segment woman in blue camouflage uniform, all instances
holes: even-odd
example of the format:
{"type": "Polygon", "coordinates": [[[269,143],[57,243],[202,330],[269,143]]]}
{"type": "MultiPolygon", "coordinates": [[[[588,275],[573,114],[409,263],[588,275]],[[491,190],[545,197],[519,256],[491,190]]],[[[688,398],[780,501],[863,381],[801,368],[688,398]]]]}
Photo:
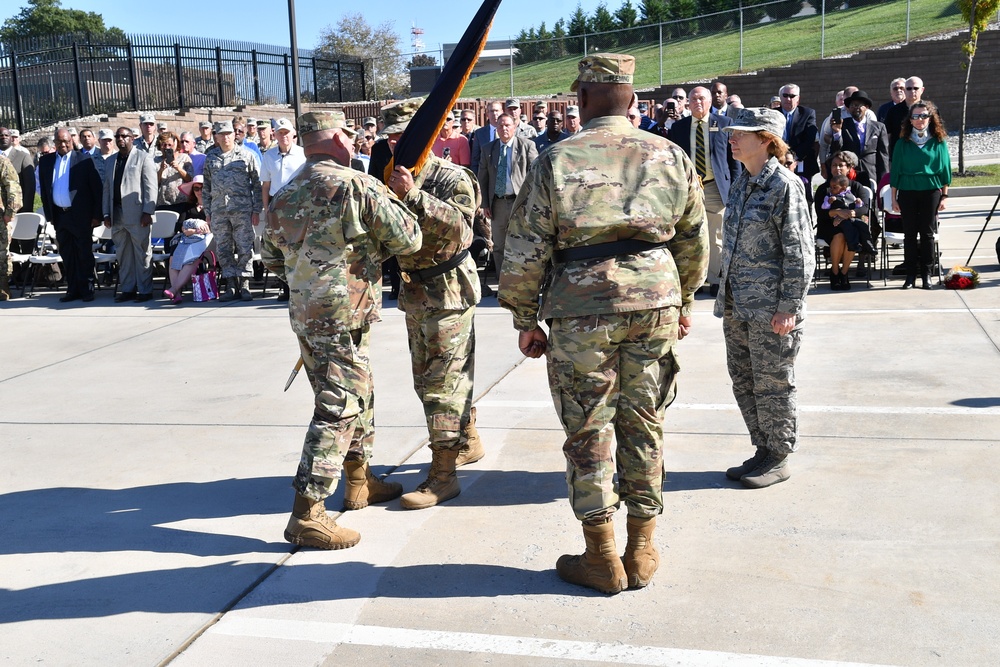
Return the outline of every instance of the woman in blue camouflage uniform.
{"type": "Polygon", "coordinates": [[[787,456],[797,448],[797,414],[794,364],[800,345],[805,314],[805,298],[815,265],[814,242],[805,190],[801,181],[778,162],[789,150],[781,139],[786,121],[779,111],[760,108],[743,109],[733,124],[722,129],[731,133],[732,155],[746,167],[731,187],[723,227],[722,278],[714,314],[723,318],[728,368],[733,384],[733,391],[757,452],[741,465],[727,470],[726,475],[749,488],[762,488],[788,479],[787,456]]]}

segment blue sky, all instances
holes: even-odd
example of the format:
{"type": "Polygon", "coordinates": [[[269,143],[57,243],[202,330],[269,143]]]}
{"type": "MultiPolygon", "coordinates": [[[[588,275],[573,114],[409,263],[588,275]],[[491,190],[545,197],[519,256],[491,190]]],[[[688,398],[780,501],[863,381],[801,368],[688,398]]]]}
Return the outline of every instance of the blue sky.
{"type": "MultiPolygon", "coordinates": [[[[220,1],[140,3],[128,0],[62,0],[62,7],[100,13],[108,26],[116,26],[128,33],[175,34],[242,40],[286,46],[289,42],[287,1],[269,0],[220,1]]],[[[437,50],[441,43],[456,42],[480,5],[478,0],[415,0],[408,2],[389,0],[345,3],[319,0],[295,0],[299,48],[313,48],[323,29],[336,23],[343,15],[360,11],[370,25],[375,26],[387,20],[394,21],[404,52],[410,51],[410,30],[412,23],[424,30],[425,50],[437,50]]],[[[545,22],[549,29],[560,18],[567,17],[576,9],[577,0],[502,0],[489,37],[499,39],[513,37],[522,29],[545,22]]],[[[5,1],[1,20],[18,13],[26,0],[5,1]]],[[[589,16],[601,0],[579,0],[589,16]]],[[[607,6],[613,12],[625,0],[607,0],[607,6]]]]}

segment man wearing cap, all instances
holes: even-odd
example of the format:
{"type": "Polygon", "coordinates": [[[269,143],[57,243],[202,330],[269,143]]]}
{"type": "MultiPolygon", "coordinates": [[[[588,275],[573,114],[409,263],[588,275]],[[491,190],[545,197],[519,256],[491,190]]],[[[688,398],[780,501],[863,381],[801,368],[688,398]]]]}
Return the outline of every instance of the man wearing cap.
{"type": "Polygon", "coordinates": [[[448,160],[461,166],[469,167],[471,163],[471,155],[469,143],[463,136],[454,133],[455,119],[453,114],[449,113],[446,117],[439,134],[432,147],[433,154],[440,158],[448,160]]]}
{"type": "MultiPolygon", "coordinates": [[[[7,301],[10,297],[10,290],[9,283],[13,268],[13,264],[10,252],[11,235],[13,231],[13,218],[22,205],[22,195],[18,174],[11,161],[5,155],[0,155],[0,219],[0,275],[0,301],[7,301]]],[[[0,131],[7,132],[6,127],[0,131]]]]}
{"type": "Polygon", "coordinates": [[[315,395],[314,413],[303,444],[301,459],[293,483],[296,495],[284,538],[295,544],[326,549],[348,548],[358,543],[361,534],[339,525],[326,513],[324,502],[335,490],[342,471],[346,472],[345,509],[357,509],[400,496],[401,486],[374,478],[369,466],[374,440],[373,387],[369,362],[369,325],[380,320],[380,266],[382,249],[402,255],[419,249],[422,237],[414,216],[377,180],[349,167],[354,142],[342,111],[316,111],[298,117],[307,162],[271,201],[261,254],[266,266],[291,287],[289,314],[291,326],[298,339],[302,361],[315,395]]]}
{"type": "Polygon", "coordinates": [[[257,120],[257,125],[258,147],[262,155],[275,146],[275,142],[270,121],[266,119],[257,120]]]}
{"type": "Polygon", "coordinates": [[[505,112],[498,120],[498,138],[484,149],[478,175],[479,184],[483,194],[482,213],[490,222],[494,263],[499,277],[504,256],[504,249],[510,215],[531,165],[539,155],[534,141],[516,134],[517,120],[505,112]]]}
{"type": "Polygon", "coordinates": [[[377,131],[377,120],[373,117],[365,117],[362,122],[362,128],[365,135],[374,138],[378,132],[377,131]]]}
{"type": "Polygon", "coordinates": [[[9,130],[4,127],[0,127],[0,154],[9,159],[18,177],[19,185],[21,189],[22,205],[16,212],[30,212],[34,210],[35,184],[35,165],[31,153],[26,149],[14,143],[19,140],[19,133],[15,130],[9,130]]]}
{"type": "Polygon", "coordinates": [[[873,102],[864,91],[857,90],[844,100],[844,105],[851,115],[843,120],[841,129],[832,135],[830,150],[831,155],[842,150],[853,152],[859,159],[858,178],[854,179],[865,185],[873,182],[876,187],[883,175],[889,171],[890,157],[888,151],[888,133],[884,125],[871,117],[869,112],[873,102]]]}
{"type": "Polygon", "coordinates": [[[158,135],[155,115],[151,113],[140,114],[140,136],[134,138],[134,148],[151,153],[155,156],[156,148],[156,140],[158,135]]]}
{"type": "Polygon", "coordinates": [[[514,98],[506,100],[505,106],[506,112],[517,122],[516,131],[517,135],[531,140],[537,136],[537,131],[529,123],[522,120],[521,107],[519,100],[514,98]]]}
{"type": "Polygon", "coordinates": [[[119,266],[119,293],[114,300],[119,303],[129,300],[144,302],[151,299],[153,287],[151,237],[152,217],[155,211],[158,186],[157,172],[152,154],[133,146],[134,136],[128,127],[119,127],[115,134],[118,152],[106,159],[103,189],[103,217],[105,226],[110,227],[119,266]]]}
{"type": "Polygon", "coordinates": [[[734,159],[728,140],[728,135],[720,130],[731,124],[732,120],[722,115],[710,115],[711,93],[707,88],[698,85],[689,92],[689,106],[691,114],[674,122],[668,132],[668,138],[682,148],[690,158],[703,185],[709,240],[710,259],[706,284],[712,296],[718,295],[721,266],[722,223],[731,184],[742,170],[739,162],[734,159]]]}
{"type": "Polygon", "coordinates": [[[253,242],[262,206],[258,158],[247,148],[237,144],[232,123],[224,120],[214,127],[216,144],[206,155],[204,170],[203,205],[218,247],[218,259],[223,278],[227,279],[227,289],[218,300],[226,302],[240,298],[244,301],[253,300],[249,288],[249,279],[252,275],[253,242]]]}
{"type": "MultiPolygon", "coordinates": [[[[286,118],[279,118],[276,123],[277,127],[277,136],[274,146],[263,155],[261,173],[261,181],[263,208],[267,210],[271,200],[278,191],[288,183],[307,161],[303,149],[295,141],[295,132],[291,122],[286,118]]],[[[280,280],[281,290],[278,296],[278,301],[287,301],[289,297],[289,288],[287,282],[280,280]]]]}
{"type": "Polygon", "coordinates": [[[470,167],[474,174],[478,174],[481,153],[483,149],[496,139],[497,133],[497,125],[500,115],[504,113],[504,106],[500,101],[489,102],[486,108],[487,118],[487,124],[473,132],[471,143],[471,162],[470,167]]]}
{"type": "Polygon", "coordinates": [[[101,128],[98,133],[98,140],[100,151],[100,157],[105,160],[115,152],[115,140],[114,131],[108,128],[101,128]]]}
{"type": "Polygon", "coordinates": [[[199,136],[196,140],[195,144],[198,151],[207,154],[208,149],[214,144],[213,131],[213,123],[209,121],[201,121],[199,124],[199,136]]]}
{"type": "Polygon", "coordinates": [[[551,394],[567,437],[564,444],[570,503],[582,525],[586,546],[584,555],[559,557],[555,568],[563,580],[611,594],[648,584],[660,561],[653,539],[656,518],[662,511],[664,409],[675,397],[675,342],[689,333],[694,292],[704,282],[708,255],[702,192],[693,166],[682,150],[668,140],[633,127],[625,116],[633,95],[634,57],[600,52],[583,58],[571,89],[576,91],[584,127],[579,134],[549,147],[536,161],[520,194],[509,227],[498,302],[513,313],[522,353],[534,359],[546,353],[551,394]],[[628,510],[626,547],[623,560],[615,544],[612,517],[623,500],[628,510]],[[539,324],[539,320],[550,322],[548,336],[539,324]]]}
{"type": "Polygon", "coordinates": [[[566,115],[563,129],[570,134],[574,135],[579,132],[582,128],[580,117],[580,108],[576,105],[569,105],[566,109],[566,115]]]}
{"type": "MultiPolygon", "coordinates": [[[[473,318],[481,293],[475,262],[468,250],[473,240],[473,219],[481,198],[474,176],[467,169],[436,157],[429,157],[416,177],[402,166],[396,166],[386,184],[416,216],[423,235],[423,247],[415,254],[397,257],[403,282],[398,307],[405,311],[414,387],[424,409],[433,459],[427,479],[400,500],[404,509],[425,509],[450,499],[461,493],[455,467],[480,460],[485,453],[475,425],[475,413],[472,404],[475,338],[473,318]]],[[[390,148],[395,151],[396,143],[423,102],[423,98],[411,98],[383,108],[381,114],[390,148]]]]}

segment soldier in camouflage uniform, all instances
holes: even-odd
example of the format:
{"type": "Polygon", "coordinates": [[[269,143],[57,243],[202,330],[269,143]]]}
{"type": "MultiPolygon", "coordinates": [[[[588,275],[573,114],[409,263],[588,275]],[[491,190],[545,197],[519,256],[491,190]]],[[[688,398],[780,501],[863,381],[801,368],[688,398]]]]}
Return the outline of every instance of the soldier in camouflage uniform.
{"type": "Polygon", "coordinates": [[[232,122],[224,121],[215,124],[216,144],[207,152],[204,167],[203,205],[219,250],[218,258],[223,278],[227,279],[227,289],[220,297],[220,301],[231,301],[237,298],[236,287],[239,283],[239,297],[244,301],[253,300],[249,288],[249,279],[252,275],[253,242],[262,204],[259,174],[259,160],[249,149],[235,143],[232,122]]]}
{"type": "Polygon", "coordinates": [[[0,207],[3,219],[0,225],[0,301],[5,301],[10,298],[9,287],[9,280],[12,273],[12,261],[10,253],[10,246],[14,215],[22,207],[22,191],[20,186],[19,177],[12,163],[7,157],[0,155],[0,207]]]}
{"type": "MultiPolygon", "coordinates": [[[[398,259],[403,282],[398,305],[405,312],[415,391],[423,403],[433,460],[427,479],[412,492],[405,494],[400,502],[405,509],[425,509],[459,495],[460,489],[455,467],[481,459],[484,453],[476,427],[472,405],[475,337],[473,318],[481,293],[475,261],[468,251],[473,239],[473,219],[481,199],[476,177],[468,169],[430,155],[416,178],[405,168],[398,165],[390,176],[388,185],[418,217],[424,244],[419,252],[398,259]]],[[[397,141],[424,99],[415,97],[384,108],[382,114],[389,145],[394,151],[397,141]]]]}
{"type": "Polygon", "coordinates": [[[372,475],[368,464],[374,432],[372,379],[368,360],[370,324],[380,320],[381,290],[381,263],[386,253],[410,254],[420,248],[421,234],[414,217],[379,181],[349,167],[353,145],[342,111],[306,113],[297,121],[308,161],[293,179],[271,199],[261,257],[269,269],[288,283],[290,289],[289,312],[292,329],[297,336],[304,366],[315,394],[315,411],[304,442],[301,460],[293,484],[297,494],[284,539],[297,544],[333,550],[353,546],[361,539],[357,532],[336,524],[325,512],[324,499],[334,492],[343,467],[348,479],[344,505],[351,510],[400,496],[400,484],[386,484],[372,475]]]}
{"type": "Polygon", "coordinates": [[[800,346],[806,309],[805,299],[815,267],[814,239],[803,182],[780,164],[788,149],[782,140],[786,120],[778,110],[748,108],[741,111],[732,125],[722,129],[729,133],[733,156],[747,167],[731,186],[723,228],[721,288],[715,305],[715,315],[722,317],[729,373],[732,379],[734,394],[756,450],[754,456],[725,473],[749,488],[762,488],[788,479],[787,456],[797,448],[797,416],[794,364],[800,346]]]}
{"type": "Polygon", "coordinates": [[[563,555],[557,562],[557,572],[564,580],[608,593],[648,584],[660,559],[652,541],[656,518],[662,511],[662,459],[664,411],[675,395],[675,342],[689,332],[693,296],[707,274],[708,245],[702,189],[688,156],[671,142],[633,127],[625,116],[633,94],[634,57],[626,55],[595,54],[580,61],[578,78],[573,84],[585,124],[581,132],[546,149],[534,163],[516,201],[510,223],[500,282],[499,303],[513,313],[521,351],[531,358],[547,353],[550,390],[567,437],[564,444],[570,504],[583,529],[587,550],[580,556],[563,555]],[[628,540],[623,560],[617,555],[612,518],[622,500],[626,503],[628,540]],[[539,318],[549,322],[549,336],[538,325],[539,318]]]}

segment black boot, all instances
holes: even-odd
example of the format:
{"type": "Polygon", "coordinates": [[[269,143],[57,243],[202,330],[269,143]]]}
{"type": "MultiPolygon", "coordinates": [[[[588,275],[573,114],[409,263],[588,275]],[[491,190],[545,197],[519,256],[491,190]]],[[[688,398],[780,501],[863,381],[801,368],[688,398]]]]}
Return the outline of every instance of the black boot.
{"type": "Polygon", "coordinates": [[[916,275],[908,274],[902,287],[904,290],[913,288],[916,280],[916,275]]]}
{"type": "Polygon", "coordinates": [[[921,288],[925,290],[929,290],[933,288],[930,281],[929,273],[925,270],[921,275],[921,288]]]}

